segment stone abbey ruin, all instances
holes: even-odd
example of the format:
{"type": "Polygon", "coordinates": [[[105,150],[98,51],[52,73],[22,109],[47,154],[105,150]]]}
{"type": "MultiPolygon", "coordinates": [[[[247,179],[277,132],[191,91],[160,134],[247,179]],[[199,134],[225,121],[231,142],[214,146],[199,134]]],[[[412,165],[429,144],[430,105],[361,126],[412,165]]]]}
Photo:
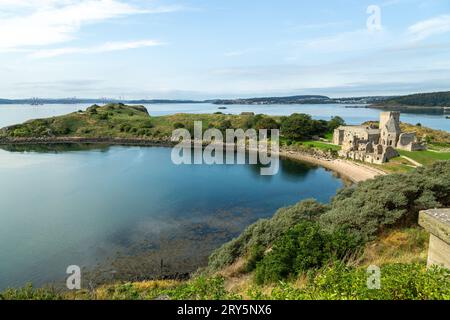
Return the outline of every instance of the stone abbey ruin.
{"type": "Polygon", "coordinates": [[[380,117],[379,128],[361,125],[357,126],[341,126],[334,130],[333,143],[343,147],[339,152],[339,156],[355,160],[378,164],[386,163],[389,159],[399,156],[397,149],[409,151],[425,150],[426,146],[417,141],[416,132],[402,133],[400,127],[400,112],[381,112],[380,117]]]}

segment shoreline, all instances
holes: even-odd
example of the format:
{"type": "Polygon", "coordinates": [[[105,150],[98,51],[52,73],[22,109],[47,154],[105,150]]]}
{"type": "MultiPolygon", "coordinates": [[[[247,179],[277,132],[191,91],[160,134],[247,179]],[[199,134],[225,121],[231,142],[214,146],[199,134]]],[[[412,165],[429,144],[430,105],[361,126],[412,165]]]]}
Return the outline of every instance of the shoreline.
{"type": "Polygon", "coordinates": [[[309,154],[301,152],[289,151],[281,151],[280,156],[292,159],[303,161],[310,163],[319,165],[323,167],[331,170],[356,183],[375,178],[376,176],[383,175],[387,175],[388,173],[378,169],[369,166],[344,159],[338,158],[334,159],[328,159],[326,158],[313,156],[309,154]]]}
{"type": "MultiPolygon", "coordinates": [[[[280,148],[279,156],[287,158],[302,161],[321,166],[327,169],[331,170],[356,183],[371,179],[379,175],[385,175],[389,173],[383,171],[363,164],[340,158],[328,158],[303,152],[280,148]]],[[[0,139],[0,145],[47,145],[70,144],[96,144],[124,146],[162,147],[174,147],[179,142],[173,142],[168,139],[154,140],[134,138],[92,138],[70,137],[55,138],[50,139],[46,138],[30,138],[0,139]]]]}

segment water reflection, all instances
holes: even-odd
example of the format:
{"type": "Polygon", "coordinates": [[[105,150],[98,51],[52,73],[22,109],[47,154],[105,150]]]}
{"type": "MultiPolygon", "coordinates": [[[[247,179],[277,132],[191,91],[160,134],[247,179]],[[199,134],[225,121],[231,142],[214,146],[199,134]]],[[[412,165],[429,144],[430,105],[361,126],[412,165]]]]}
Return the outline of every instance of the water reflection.
{"type": "Polygon", "coordinates": [[[281,160],[279,175],[261,177],[259,165],[174,165],[170,160],[171,148],[153,148],[86,145],[52,146],[4,146],[0,151],[0,287],[23,285],[30,281],[37,285],[65,278],[66,266],[76,264],[88,271],[93,281],[101,282],[112,277],[126,279],[184,274],[204,265],[207,257],[213,249],[237,235],[248,225],[258,219],[272,216],[277,208],[295,203],[302,199],[314,198],[326,203],[344,183],[326,169],[288,160],[281,160]]]}

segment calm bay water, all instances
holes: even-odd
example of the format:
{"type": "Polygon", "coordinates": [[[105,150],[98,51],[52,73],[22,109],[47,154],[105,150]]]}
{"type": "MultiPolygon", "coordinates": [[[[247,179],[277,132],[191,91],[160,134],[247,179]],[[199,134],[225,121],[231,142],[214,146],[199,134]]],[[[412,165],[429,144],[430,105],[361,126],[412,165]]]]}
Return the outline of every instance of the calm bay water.
{"type": "Polygon", "coordinates": [[[204,265],[210,251],[240,233],[246,226],[260,218],[272,216],[277,208],[295,203],[301,199],[314,198],[326,203],[344,183],[335,174],[322,168],[299,162],[283,160],[276,176],[261,176],[257,165],[201,165],[179,166],[171,164],[169,148],[58,146],[54,147],[25,147],[1,147],[0,152],[0,289],[10,286],[20,286],[30,281],[37,285],[64,279],[67,266],[78,265],[87,268],[88,276],[94,279],[137,279],[151,275],[181,273],[195,270],[200,265],[204,265]]]}
{"type": "MultiPolygon", "coordinates": [[[[380,110],[367,108],[345,108],[345,105],[339,104],[290,105],[228,105],[226,110],[218,110],[218,105],[206,103],[204,104],[162,104],[146,105],[151,115],[155,116],[179,113],[211,113],[219,111],[226,113],[239,114],[242,112],[252,112],[273,115],[289,115],[296,112],[311,114],[314,118],[326,120],[333,116],[340,116],[349,124],[358,124],[370,120],[378,120],[379,116],[380,110]]],[[[40,106],[20,105],[0,105],[0,128],[6,126],[16,124],[31,119],[48,117],[86,109],[87,105],[44,105],[40,106]]],[[[402,111],[401,121],[413,124],[420,123],[425,126],[435,129],[450,131],[450,120],[445,118],[444,114],[429,110],[419,109],[421,110],[408,110],[402,111]]]]}

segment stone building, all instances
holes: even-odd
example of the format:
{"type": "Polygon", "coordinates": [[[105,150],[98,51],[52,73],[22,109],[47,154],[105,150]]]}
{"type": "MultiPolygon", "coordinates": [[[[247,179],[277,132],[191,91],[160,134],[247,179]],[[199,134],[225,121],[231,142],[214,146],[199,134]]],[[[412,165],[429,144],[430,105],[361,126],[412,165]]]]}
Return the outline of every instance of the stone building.
{"type": "Polygon", "coordinates": [[[368,126],[341,126],[334,130],[333,143],[342,146],[342,150],[338,154],[343,157],[366,162],[380,164],[386,162],[390,159],[399,155],[396,149],[409,151],[424,150],[425,146],[417,141],[415,132],[407,133],[402,133],[400,127],[400,112],[381,112],[380,117],[379,128],[375,128],[368,126]]]}

